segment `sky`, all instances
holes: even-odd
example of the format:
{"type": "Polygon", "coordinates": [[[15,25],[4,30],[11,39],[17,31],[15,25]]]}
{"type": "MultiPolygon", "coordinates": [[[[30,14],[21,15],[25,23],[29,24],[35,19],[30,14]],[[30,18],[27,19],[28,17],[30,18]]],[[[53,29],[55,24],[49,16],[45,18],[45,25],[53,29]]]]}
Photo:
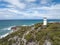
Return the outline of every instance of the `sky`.
{"type": "Polygon", "coordinates": [[[0,0],[0,20],[11,19],[42,19],[43,17],[47,17],[49,19],[60,19],[60,0],[0,0]]]}

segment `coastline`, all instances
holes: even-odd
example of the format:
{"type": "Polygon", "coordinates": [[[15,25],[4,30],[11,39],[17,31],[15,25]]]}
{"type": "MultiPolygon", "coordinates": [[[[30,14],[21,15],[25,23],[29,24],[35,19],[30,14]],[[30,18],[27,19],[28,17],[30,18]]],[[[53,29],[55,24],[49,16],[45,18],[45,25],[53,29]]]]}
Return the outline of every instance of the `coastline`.
{"type": "Polygon", "coordinates": [[[0,39],[0,45],[2,45],[2,44],[5,45],[14,45],[12,44],[16,45],[14,44],[21,45],[19,44],[23,45],[21,44],[26,45],[24,44],[28,45],[31,44],[32,45],[32,44],[41,45],[48,44],[46,45],[53,44],[57,44],[58,45],[59,44],[60,45],[59,41],[60,42],[58,39],[59,39],[60,31],[60,23],[56,22],[57,23],[48,23],[46,26],[46,28],[43,28],[45,25],[42,27],[43,24],[41,23],[37,23],[31,26],[16,26],[16,28],[14,27],[12,27],[13,31],[14,32],[10,34],[6,33],[9,34],[4,38],[0,39]],[[58,43],[53,42],[55,41],[58,43]],[[17,30],[13,30],[16,29],[17,28],[17,30]],[[20,43],[23,42],[22,44],[20,43]],[[42,38],[43,36],[43,40],[42,38]],[[48,36],[48,34],[49,34],[49,35],[48,36]],[[52,36],[53,36],[53,37],[52,38],[52,36]],[[56,38],[55,39],[55,37],[56,37],[56,38]],[[56,40],[57,38],[57,41],[56,40]],[[36,41],[37,41],[37,42],[36,43],[36,41]],[[18,42],[18,43],[17,44],[17,42],[18,42]],[[3,43],[4,43],[5,44],[3,44],[3,43]],[[38,43],[39,43],[40,44],[38,44],[38,43]]]}
{"type": "MultiPolygon", "coordinates": [[[[13,30],[5,34],[0,36],[0,40],[1,39],[14,32],[13,31],[13,30]]],[[[35,24],[30,24],[32,25],[20,25],[23,26],[31,26],[35,24]]],[[[7,29],[10,30],[11,30],[12,27],[16,27],[17,26],[12,26],[9,28],[7,29]]],[[[48,22],[51,23],[60,23],[60,22],[48,22]]]]}
{"type": "MultiPolygon", "coordinates": [[[[13,31],[11,28],[13,27],[17,27],[15,26],[10,26],[12,27],[8,28],[8,30],[12,30],[11,31],[5,34],[0,36],[0,39],[4,38],[8,35],[14,32],[13,31]]],[[[30,24],[32,25],[20,25],[23,26],[30,26],[35,24],[30,24]]]]}
{"type": "Polygon", "coordinates": [[[4,38],[8,35],[14,32],[12,31],[9,32],[5,34],[0,36],[0,39],[4,38]]]}

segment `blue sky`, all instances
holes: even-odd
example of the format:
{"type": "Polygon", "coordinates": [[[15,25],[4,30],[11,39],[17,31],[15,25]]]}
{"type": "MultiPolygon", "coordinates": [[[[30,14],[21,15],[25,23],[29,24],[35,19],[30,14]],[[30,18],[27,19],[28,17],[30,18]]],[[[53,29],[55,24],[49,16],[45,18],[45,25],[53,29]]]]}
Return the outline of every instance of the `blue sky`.
{"type": "Polygon", "coordinates": [[[47,17],[49,19],[60,19],[60,0],[0,0],[0,20],[5,19],[40,19],[44,17],[47,17]]]}

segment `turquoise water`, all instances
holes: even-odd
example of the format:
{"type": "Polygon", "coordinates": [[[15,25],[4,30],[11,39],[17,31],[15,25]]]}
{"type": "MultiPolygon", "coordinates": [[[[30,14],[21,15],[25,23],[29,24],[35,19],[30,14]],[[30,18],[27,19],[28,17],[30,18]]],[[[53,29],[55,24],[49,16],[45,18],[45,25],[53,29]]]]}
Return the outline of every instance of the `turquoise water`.
{"type": "MultiPolygon", "coordinates": [[[[43,22],[42,18],[41,20],[0,20],[0,36],[5,34],[11,31],[11,29],[10,31],[11,26],[16,26],[27,25],[31,25],[37,23],[42,23],[43,22]]],[[[48,22],[60,22],[60,20],[54,19],[52,20],[48,20],[48,22]]]]}

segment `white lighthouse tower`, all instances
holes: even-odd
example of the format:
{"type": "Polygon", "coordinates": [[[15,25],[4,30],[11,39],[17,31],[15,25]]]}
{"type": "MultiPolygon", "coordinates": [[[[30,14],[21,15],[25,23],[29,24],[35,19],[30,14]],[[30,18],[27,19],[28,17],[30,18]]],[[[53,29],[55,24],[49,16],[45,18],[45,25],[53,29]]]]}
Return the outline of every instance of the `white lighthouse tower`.
{"type": "Polygon", "coordinates": [[[43,25],[46,26],[47,24],[47,18],[45,16],[43,20],[43,25]]]}

